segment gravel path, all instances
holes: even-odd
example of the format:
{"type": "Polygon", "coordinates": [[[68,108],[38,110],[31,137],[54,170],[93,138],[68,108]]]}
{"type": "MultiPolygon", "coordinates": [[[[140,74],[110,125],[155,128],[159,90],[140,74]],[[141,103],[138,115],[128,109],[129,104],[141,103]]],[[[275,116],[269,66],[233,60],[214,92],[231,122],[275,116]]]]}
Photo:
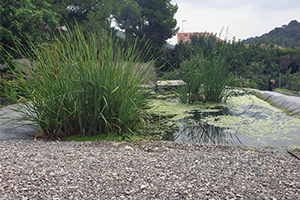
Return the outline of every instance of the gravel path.
{"type": "Polygon", "coordinates": [[[288,155],[284,156],[268,152],[254,152],[237,147],[217,145],[197,144],[188,144],[169,142],[145,142],[141,144],[144,148],[128,143],[96,142],[54,142],[19,140],[11,140],[7,141],[0,141],[0,199],[50,199],[54,200],[63,199],[300,199],[300,161],[288,155]]]}

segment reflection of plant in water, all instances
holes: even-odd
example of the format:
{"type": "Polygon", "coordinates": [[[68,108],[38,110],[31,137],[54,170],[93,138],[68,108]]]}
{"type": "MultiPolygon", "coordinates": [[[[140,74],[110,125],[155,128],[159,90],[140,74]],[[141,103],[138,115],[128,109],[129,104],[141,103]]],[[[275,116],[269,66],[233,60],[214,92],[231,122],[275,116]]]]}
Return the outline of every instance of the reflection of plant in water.
{"type": "Polygon", "coordinates": [[[231,113],[227,107],[217,107],[212,111],[216,112],[193,112],[193,116],[185,118],[182,120],[180,120],[183,124],[178,132],[174,134],[178,136],[177,140],[183,141],[198,142],[202,143],[225,144],[229,144],[234,145],[241,144],[241,142],[234,133],[226,133],[224,130],[228,129],[225,127],[220,127],[212,125],[200,120],[207,117],[214,117],[222,115],[227,115],[231,113]]]}
{"type": "Polygon", "coordinates": [[[224,144],[236,145],[241,144],[241,142],[237,137],[235,134],[223,132],[227,128],[221,127],[213,126],[206,123],[199,123],[195,124],[187,124],[181,129],[177,132],[176,131],[175,135],[181,135],[177,138],[182,141],[196,142],[203,143],[224,144]]]}
{"type": "Polygon", "coordinates": [[[143,126],[138,130],[137,131],[140,135],[144,136],[144,139],[159,140],[166,140],[175,141],[176,137],[173,133],[179,129],[179,128],[176,123],[172,120],[170,119],[175,116],[173,115],[159,115],[152,113],[148,115],[148,117],[143,122],[143,126]]]}

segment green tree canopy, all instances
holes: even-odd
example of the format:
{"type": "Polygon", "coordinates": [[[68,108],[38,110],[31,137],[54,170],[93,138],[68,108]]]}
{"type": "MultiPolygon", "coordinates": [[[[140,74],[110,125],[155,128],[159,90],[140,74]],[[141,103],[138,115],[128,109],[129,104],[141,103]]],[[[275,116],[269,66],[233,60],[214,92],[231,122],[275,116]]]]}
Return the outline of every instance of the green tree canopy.
{"type": "Polygon", "coordinates": [[[178,9],[178,5],[172,5],[170,0],[155,0],[151,1],[145,0],[133,0],[137,3],[132,3],[128,2],[122,9],[120,15],[115,18],[117,18],[117,22],[120,28],[125,29],[127,37],[136,37],[149,39],[151,44],[157,48],[161,48],[165,44],[167,39],[171,38],[173,36],[178,32],[178,28],[176,28],[177,22],[174,16],[178,9]]]}
{"type": "MultiPolygon", "coordinates": [[[[53,32],[58,25],[58,21],[56,17],[56,13],[52,11],[51,5],[45,1],[41,0],[0,0],[0,45],[4,47],[7,50],[14,45],[11,35],[22,44],[26,44],[26,40],[31,39],[29,40],[35,43],[40,43],[44,41],[48,41],[50,39],[53,32]]],[[[4,52],[1,50],[1,57],[4,57],[4,52]]]]}
{"type": "Polygon", "coordinates": [[[127,1],[123,6],[119,15],[117,16],[116,17],[116,21],[121,29],[125,30],[127,39],[128,38],[130,38],[138,36],[139,29],[137,28],[143,23],[141,9],[138,3],[130,0],[131,1],[127,1]]]}
{"type": "Polygon", "coordinates": [[[82,27],[84,31],[98,31],[103,28],[106,29],[110,28],[112,17],[113,15],[117,15],[119,13],[121,4],[123,3],[123,0],[48,0],[49,2],[51,1],[55,9],[58,12],[61,19],[61,23],[67,22],[70,25],[74,25],[76,20],[78,24],[82,27]]]}
{"type": "Polygon", "coordinates": [[[300,37],[299,33],[300,29],[300,23],[296,20],[292,20],[288,25],[284,25],[281,27],[277,27],[269,32],[264,34],[259,37],[251,38],[249,38],[245,40],[245,44],[254,44],[258,42],[267,43],[267,42],[271,42],[282,47],[287,48],[299,47],[300,45],[300,37]]]}

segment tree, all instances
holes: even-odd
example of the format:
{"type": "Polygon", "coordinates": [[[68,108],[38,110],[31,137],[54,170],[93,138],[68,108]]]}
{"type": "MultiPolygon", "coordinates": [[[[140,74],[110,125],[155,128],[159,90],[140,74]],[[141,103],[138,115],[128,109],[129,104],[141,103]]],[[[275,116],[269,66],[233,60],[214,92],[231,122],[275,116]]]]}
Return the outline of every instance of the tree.
{"type": "Polygon", "coordinates": [[[138,3],[133,1],[127,1],[122,8],[120,14],[114,18],[116,18],[116,21],[121,29],[125,30],[127,40],[128,39],[133,38],[138,36],[139,35],[138,32],[139,32],[138,28],[142,23],[143,22],[142,17],[141,8],[140,8],[138,3]]]}
{"type": "Polygon", "coordinates": [[[277,27],[273,30],[272,30],[268,33],[261,35],[263,36],[252,38],[248,38],[250,39],[245,40],[245,44],[253,44],[259,42],[259,41],[263,43],[269,42],[273,42],[275,44],[283,47],[288,48],[298,47],[300,43],[300,37],[298,37],[298,34],[300,30],[300,24],[297,20],[292,20],[288,25],[284,25],[281,27],[277,27]]]}
{"type": "MultiPolygon", "coordinates": [[[[29,40],[36,44],[41,43],[45,41],[49,41],[51,37],[53,32],[58,25],[58,21],[56,17],[56,13],[52,11],[51,5],[45,1],[41,0],[1,0],[0,7],[0,45],[7,51],[14,46],[14,42],[11,36],[13,36],[15,40],[18,40],[21,44],[26,46],[26,41],[29,40]]],[[[1,49],[1,57],[4,57],[4,53],[1,49]]]]}
{"type": "Polygon", "coordinates": [[[151,1],[145,0],[134,0],[137,4],[130,5],[128,4],[123,7],[119,16],[117,16],[117,22],[120,28],[125,29],[127,37],[136,37],[149,39],[151,44],[157,48],[161,48],[165,44],[167,39],[171,38],[173,36],[178,32],[178,28],[176,28],[177,22],[174,16],[178,9],[178,5],[172,5],[169,0],[155,0],[151,1]],[[125,14],[129,11],[133,13],[125,14]]]}
{"type": "Polygon", "coordinates": [[[123,0],[82,0],[51,0],[54,7],[58,12],[61,18],[61,23],[67,22],[67,24],[71,26],[75,24],[75,20],[84,31],[98,31],[102,29],[106,29],[110,28],[112,17],[113,15],[117,15],[123,0]]]}

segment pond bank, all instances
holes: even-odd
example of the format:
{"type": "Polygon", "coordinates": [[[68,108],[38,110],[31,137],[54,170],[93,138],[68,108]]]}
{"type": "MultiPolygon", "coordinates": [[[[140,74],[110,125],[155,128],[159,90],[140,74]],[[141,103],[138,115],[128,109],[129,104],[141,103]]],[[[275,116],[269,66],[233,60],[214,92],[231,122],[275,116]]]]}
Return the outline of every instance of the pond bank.
{"type": "Polygon", "coordinates": [[[29,125],[30,122],[22,120],[21,119],[21,114],[13,110],[18,109],[20,107],[16,104],[13,105],[11,105],[1,108],[0,109],[0,141],[2,140],[23,139],[29,139],[34,137],[34,136],[37,131],[37,126],[33,125],[29,125]],[[26,124],[28,125],[23,125],[26,124]]]}
{"type": "Polygon", "coordinates": [[[263,96],[265,100],[269,100],[275,105],[282,108],[286,109],[291,112],[300,116],[300,97],[283,94],[275,91],[268,91],[252,90],[259,93],[263,96]]]}

